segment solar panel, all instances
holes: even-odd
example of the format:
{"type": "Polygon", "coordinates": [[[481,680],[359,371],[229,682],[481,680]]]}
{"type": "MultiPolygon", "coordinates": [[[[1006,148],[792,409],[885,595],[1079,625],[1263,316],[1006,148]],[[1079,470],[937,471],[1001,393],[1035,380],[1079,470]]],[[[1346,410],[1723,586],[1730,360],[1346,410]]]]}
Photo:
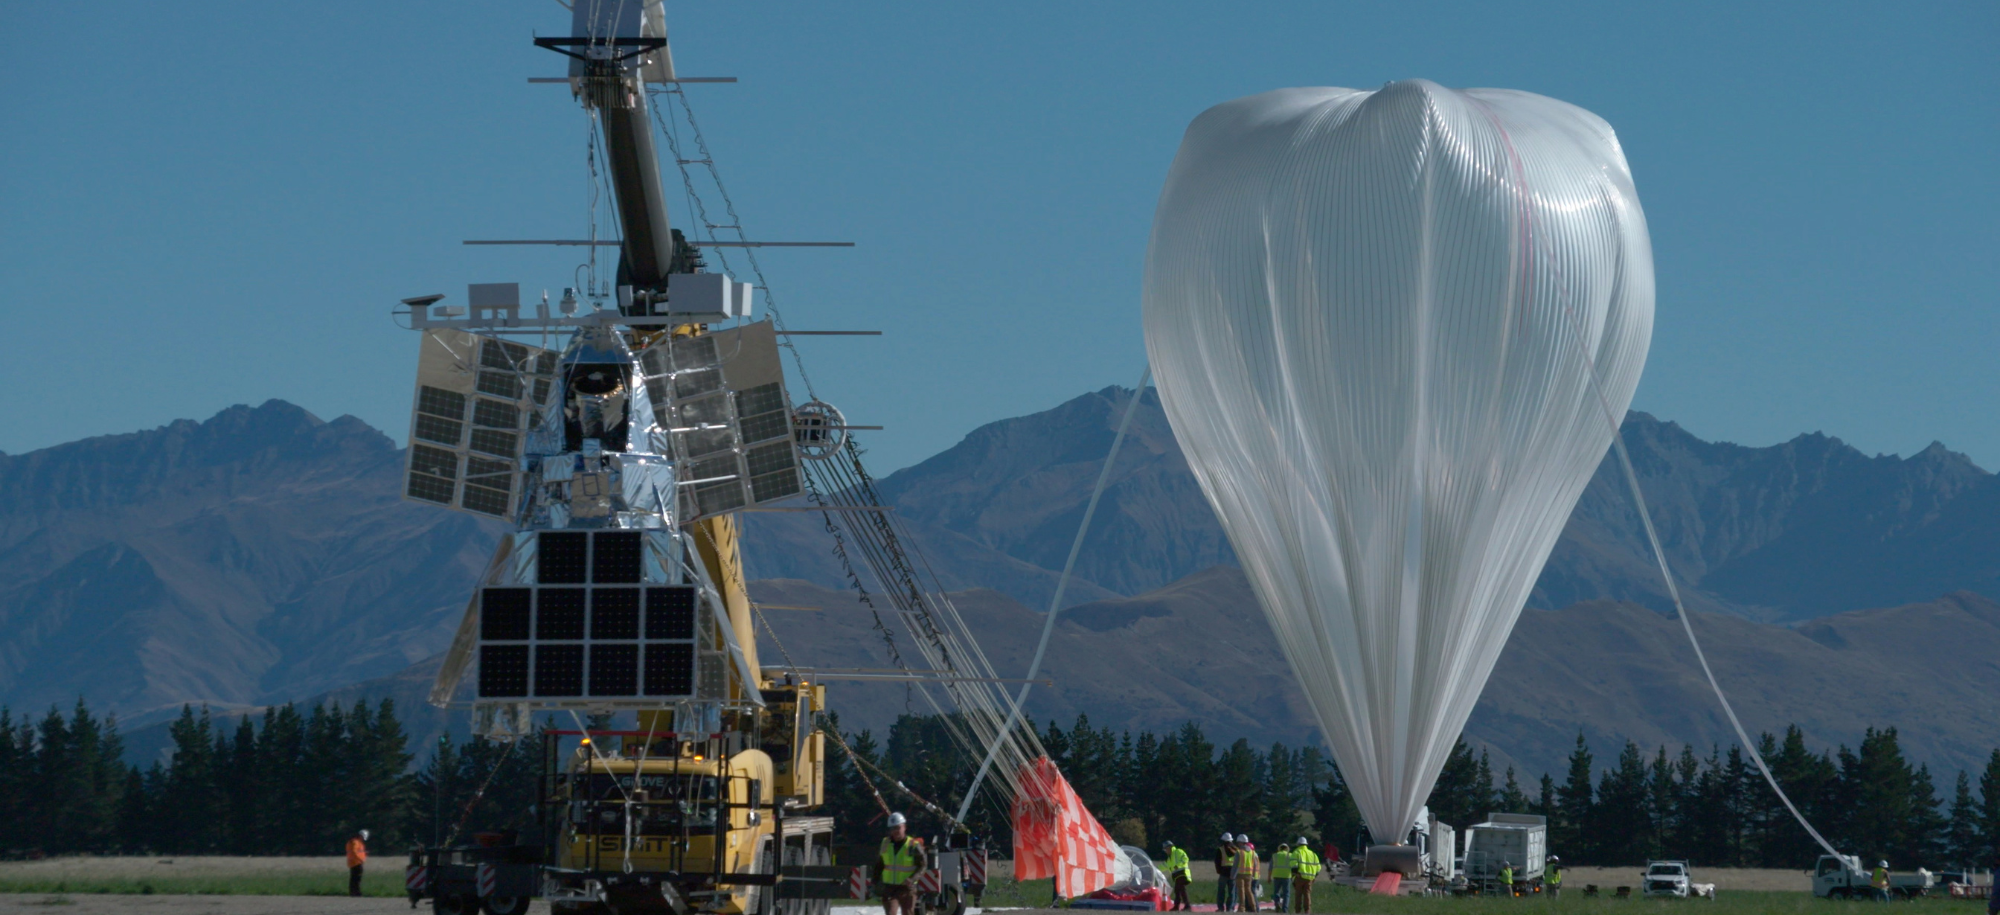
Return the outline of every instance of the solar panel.
{"type": "Polygon", "coordinates": [[[536,617],[535,634],[537,641],[582,640],[585,634],[587,590],[583,588],[542,588],[537,591],[535,605],[536,617]]]}
{"type": "Polygon", "coordinates": [[[696,591],[692,586],[677,587],[650,587],[645,590],[645,637],[650,640],[692,640],[695,636],[696,591]]]}
{"type": "Polygon", "coordinates": [[[673,458],[684,463],[679,507],[683,522],[797,495],[802,491],[790,408],[773,326],[766,321],[700,336],[663,339],[639,354],[657,424],[672,431],[673,458]]]}
{"type": "Polygon", "coordinates": [[[586,581],[588,538],[587,532],[551,532],[537,533],[538,582],[542,584],[580,584],[586,581]]]}
{"type": "Polygon", "coordinates": [[[519,572],[536,582],[483,588],[479,594],[479,699],[503,699],[536,707],[584,707],[603,699],[653,700],[694,696],[709,667],[722,663],[700,644],[702,599],[696,585],[644,582],[648,538],[658,532],[598,530],[534,532],[535,567],[519,572]]]}
{"type": "Polygon", "coordinates": [[[646,643],[643,694],[649,697],[667,697],[693,694],[695,680],[694,647],[691,643],[646,643]]]}
{"type": "Polygon", "coordinates": [[[488,641],[524,641],[529,639],[533,591],[528,588],[487,588],[481,594],[481,639],[488,641]]]}
{"type": "Polygon", "coordinates": [[[479,694],[480,698],[505,698],[524,697],[528,695],[529,645],[506,645],[482,644],[480,649],[479,694]]]}
{"type": "Polygon", "coordinates": [[[597,533],[593,537],[592,570],[592,583],[636,583],[641,580],[642,562],[641,533],[606,531],[597,533]]]}
{"type": "Polygon", "coordinates": [[[592,644],[589,648],[589,694],[596,697],[630,697],[638,695],[639,647],[637,643],[623,644],[592,644]]]}
{"type": "Polygon", "coordinates": [[[590,591],[589,634],[593,640],[635,640],[639,638],[640,588],[627,588],[597,587],[590,591]]]}
{"type": "Polygon", "coordinates": [[[510,516],[521,492],[519,464],[522,442],[547,399],[558,356],[553,351],[450,329],[431,329],[422,338],[411,424],[404,497],[486,516],[510,516]]]}
{"type": "Polygon", "coordinates": [[[560,698],[580,697],[583,693],[585,646],[578,644],[536,644],[534,648],[534,696],[560,698]]]}

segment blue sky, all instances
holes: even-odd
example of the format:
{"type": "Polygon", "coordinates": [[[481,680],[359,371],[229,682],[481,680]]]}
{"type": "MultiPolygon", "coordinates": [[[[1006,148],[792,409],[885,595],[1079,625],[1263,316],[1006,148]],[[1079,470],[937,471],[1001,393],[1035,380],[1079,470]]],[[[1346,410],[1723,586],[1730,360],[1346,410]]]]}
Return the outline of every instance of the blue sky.
{"type": "MultiPolygon", "coordinates": [[[[1159,185],[1187,121],[1213,103],[1286,85],[1374,86],[1402,77],[1535,91],[1586,106],[1618,128],[1649,216],[1659,276],[1657,335],[1636,404],[1706,437],[1763,445],[1818,429],[1872,452],[1910,453],[1937,439],[1999,468],[1996,286],[2000,286],[2000,6],[1987,2],[1897,4],[669,3],[679,71],[743,81],[688,90],[750,233],[761,238],[855,240],[855,249],[768,251],[762,262],[793,328],[885,330],[883,338],[823,338],[802,343],[817,392],[866,425],[877,473],[922,460],[980,424],[1135,380],[1142,366],[1138,274],[1159,185]]],[[[533,291],[571,286],[576,250],[466,249],[461,238],[574,237],[586,226],[585,119],[564,88],[524,82],[563,67],[529,38],[567,32],[567,13],[551,0],[423,3],[12,3],[0,8],[0,27],[18,39],[0,59],[0,277],[9,298],[0,450],[16,453],[84,436],[129,431],[277,396],[329,418],[348,412],[403,438],[417,341],[387,316],[397,298],[512,280],[533,291]]]]}

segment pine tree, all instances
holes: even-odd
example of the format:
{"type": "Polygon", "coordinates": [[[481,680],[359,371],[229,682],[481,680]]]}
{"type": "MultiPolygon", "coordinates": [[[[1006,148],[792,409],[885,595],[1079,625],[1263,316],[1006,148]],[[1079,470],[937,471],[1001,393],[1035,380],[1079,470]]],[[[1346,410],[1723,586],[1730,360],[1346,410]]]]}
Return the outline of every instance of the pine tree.
{"type": "Polygon", "coordinates": [[[1434,818],[1461,828],[1481,821],[1489,810],[1490,785],[1479,784],[1479,761],[1461,738],[1454,745],[1433,785],[1428,804],[1434,818]]]}
{"type": "Polygon", "coordinates": [[[1593,759],[1583,734],[1579,730],[1575,748],[1570,756],[1566,780],[1557,793],[1558,810],[1551,820],[1549,838],[1551,849],[1578,863],[1598,861],[1597,850],[1589,843],[1593,835],[1588,827],[1595,817],[1595,793],[1593,783],[1593,759]]]}
{"type": "Polygon", "coordinates": [[[1263,811],[1253,827],[1253,832],[1269,838],[1272,850],[1280,842],[1291,842],[1303,829],[1303,815],[1309,806],[1310,788],[1303,771],[1300,754],[1279,743],[1274,743],[1265,755],[1265,777],[1259,805],[1263,811]]]}
{"type": "Polygon", "coordinates": [[[1519,785],[1513,767],[1509,766],[1505,771],[1504,784],[1498,799],[1498,804],[1501,810],[1514,813],[1524,813],[1529,811],[1531,804],[1528,798],[1519,785]]]}
{"type": "Polygon", "coordinates": [[[126,770],[117,818],[117,851],[127,854],[143,854],[152,848],[150,824],[155,820],[149,802],[146,776],[138,767],[131,767],[126,770]]]}
{"type": "Polygon", "coordinates": [[[1315,823],[1322,845],[1353,853],[1361,851],[1366,846],[1358,846],[1358,838],[1365,828],[1352,794],[1337,766],[1329,764],[1326,768],[1324,781],[1313,790],[1315,823]]]}
{"type": "Polygon", "coordinates": [[[1649,826],[1648,858],[1662,856],[1678,823],[1681,810],[1680,798],[1681,787],[1675,780],[1676,770],[1670,762],[1664,744],[1658,748],[1649,770],[1647,785],[1647,809],[1649,826]]]}
{"type": "Polygon", "coordinates": [[[80,825],[69,815],[69,808],[76,798],[86,793],[87,784],[70,724],[53,705],[42,720],[37,737],[33,782],[29,806],[29,827],[43,851],[53,854],[73,853],[81,849],[80,825]]]}
{"type": "Polygon", "coordinates": [[[170,767],[165,770],[156,811],[158,821],[155,839],[160,850],[173,853],[211,853],[219,849],[218,812],[223,807],[217,787],[212,720],[206,707],[197,718],[190,706],[184,706],[181,715],[168,729],[175,746],[170,767]]]}
{"type": "Polygon", "coordinates": [[[31,769],[33,735],[25,720],[17,725],[10,709],[0,705],[0,850],[25,850],[30,807],[31,769]]]}
{"type": "Polygon", "coordinates": [[[238,720],[233,738],[224,743],[222,735],[218,734],[218,765],[223,773],[221,791],[225,806],[224,848],[233,855],[253,855],[262,851],[263,821],[270,793],[268,774],[259,767],[256,728],[247,714],[238,720]]]}
{"type": "Polygon", "coordinates": [[[1724,866],[1744,866],[1752,862],[1749,825],[1751,812],[1762,800],[1768,789],[1761,783],[1761,778],[1740,747],[1732,747],[1726,756],[1720,783],[1726,793],[1726,798],[1717,811],[1727,831],[1727,850],[1723,862],[1724,866]]]}
{"type": "Polygon", "coordinates": [[[1240,739],[1225,750],[1218,761],[1213,802],[1220,813],[1224,829],[1234,832],[1246,832],[1261,815],[1258,771],[1261,760],[1245,739],[1240,739]]]}
{"type": "Polygon", "coordinates": [[[1210,801],[1217,782],[1216,748],[1196,723],[1188,722],[1163,741],[1157,759],[1157,774],[1150,781],[1160,796],[1164,824],[1160,836],[1186,844],[1194,855],[1226,828],[1222,810],[1210,801]]]}
{"type": "MultiPolygon", "coordinates": [[[[1845,805],[1839,797],[1838,768],[1828,755],[1812,753],[1806,748],[1802,731],[1796,725],[1788,727],[1776,753],[1765,757],[1773,775],[1806,819],[1827,834],[1837,834],[1842,826],[1845,805]]],[[[1779,808],[1780,819],[1769,831],[1759,852],[1759,864],[1768,867],[1797,866],[1797,862],[1815,860],[1821,850],[1810,835],[1794,821],[1789,812],[1779,808]]]]}
{"type": "MultiPolygon", "coordinates": [[[[1854,799],[1853,814],[1847,836],[1864,857],[1890,860],[1894,867],[1913,867],[1921,865],[1926,837],[1918,832],[1930,817],[1935,815],[1935,799],[1920,797],[1918,774],[1902,756],[1895,727],[1882,730],[1867,729],[1856,753],[1843,755],[1841,777],[1846,796],[1854,799]]],[[[1928,782],[1927,771],[1921,781],[1928,782]]]]}
{"type": "Polygon", "coordinates": [[[1975,859],[1981,862],[1994,862],[2000,855],[2000,749],[1994,749],[1990,755],[1986,766],[1979,779],[1980,800],[1978,813],[1979,829],[1979,848],[1975,859]]]}
{"type": "Polygon", "coordinates": [[[1643,864],[1649,856],[1651,827],[1647,803],[1647,773],[1643,755],[1635,743],[1627,741],[1614,768],[1606,772],[1600,781],[1594,820],[1589,825],[1593,833],[1588,844],[1595,849],[1597,863],[1608,865],[1643,864]]]}
{"type": "Polygon", "coordinates": [[[351,715],[350,756],[349,766],[356,806],[353,821],[342,827],[343,834],[367,827],[376,840],[386,846],[402,844],[406,836],[401,832],[403,813],[410,802],[414,781],[408,770],[412,757],[407,748],[408,738],[395,714],[393,700],[381,699],[372,717],[366,705],[357,703],[351,715]]]}
{"type": "Polygon", "coordinates": [[[257,759],[272,789],[266,801],[266,818],[260,825],[259,845],[275,853],[290,854],[315,854],[313,837],[306,829],[314,820],[314,810],[327,786],[327,773],[312,770],[307,762],[305,740],[306,722],[294,705],[289,704],[268,711],[257,739],[257,759]]]}
{"type": "Polygon", "coordinates": [[[1948,839],[1950,822],[1941,809],[1934,781],[1927,764],[1919,764],[1911,779],[1909,804],[1912,817],[1906,827],[1907,843],[1899,852],[1906,861],[1914,862],[1913,867],[1935,862],[1949,851],[1948,839]]]}
{"type": "Polygon", "coordinates": [[[1972,794],[1970,780],[1966,772],[1960,771],[1956,777],[1953,799],[1950,808],[1948,834],[1946,840],[1947,853],[1952,864],[1965,869],[1980,866],[1982,849],[1979,806],[1972,794]]]}

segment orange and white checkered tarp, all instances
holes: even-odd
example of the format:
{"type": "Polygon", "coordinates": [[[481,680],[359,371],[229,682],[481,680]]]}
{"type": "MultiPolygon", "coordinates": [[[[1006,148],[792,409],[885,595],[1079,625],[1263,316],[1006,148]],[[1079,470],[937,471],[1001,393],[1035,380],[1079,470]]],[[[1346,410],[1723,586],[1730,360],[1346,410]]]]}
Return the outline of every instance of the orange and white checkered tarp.
{"type": "Polygon", "coordinates": [[[1015,880],[1028,880],[1054,877],[1056,894],[1068,898],[1081,896],[1132,878],[1133,863],[1085,806],[1051,760],[1044,756],[1024,766],[1020,773],[1020,790],[1013,805],[1015,880]]]}

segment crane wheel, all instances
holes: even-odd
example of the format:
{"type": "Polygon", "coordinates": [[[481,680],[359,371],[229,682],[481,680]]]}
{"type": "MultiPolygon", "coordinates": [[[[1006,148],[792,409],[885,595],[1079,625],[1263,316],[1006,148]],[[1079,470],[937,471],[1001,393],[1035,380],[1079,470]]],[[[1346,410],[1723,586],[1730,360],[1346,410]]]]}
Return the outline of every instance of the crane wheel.
{"type": "Polygon", "coordinates": [[[482,907],[487,915],[523,915],[528,909],[529,901],[526,897],[496,896],[483,900],[482,907]]]}

